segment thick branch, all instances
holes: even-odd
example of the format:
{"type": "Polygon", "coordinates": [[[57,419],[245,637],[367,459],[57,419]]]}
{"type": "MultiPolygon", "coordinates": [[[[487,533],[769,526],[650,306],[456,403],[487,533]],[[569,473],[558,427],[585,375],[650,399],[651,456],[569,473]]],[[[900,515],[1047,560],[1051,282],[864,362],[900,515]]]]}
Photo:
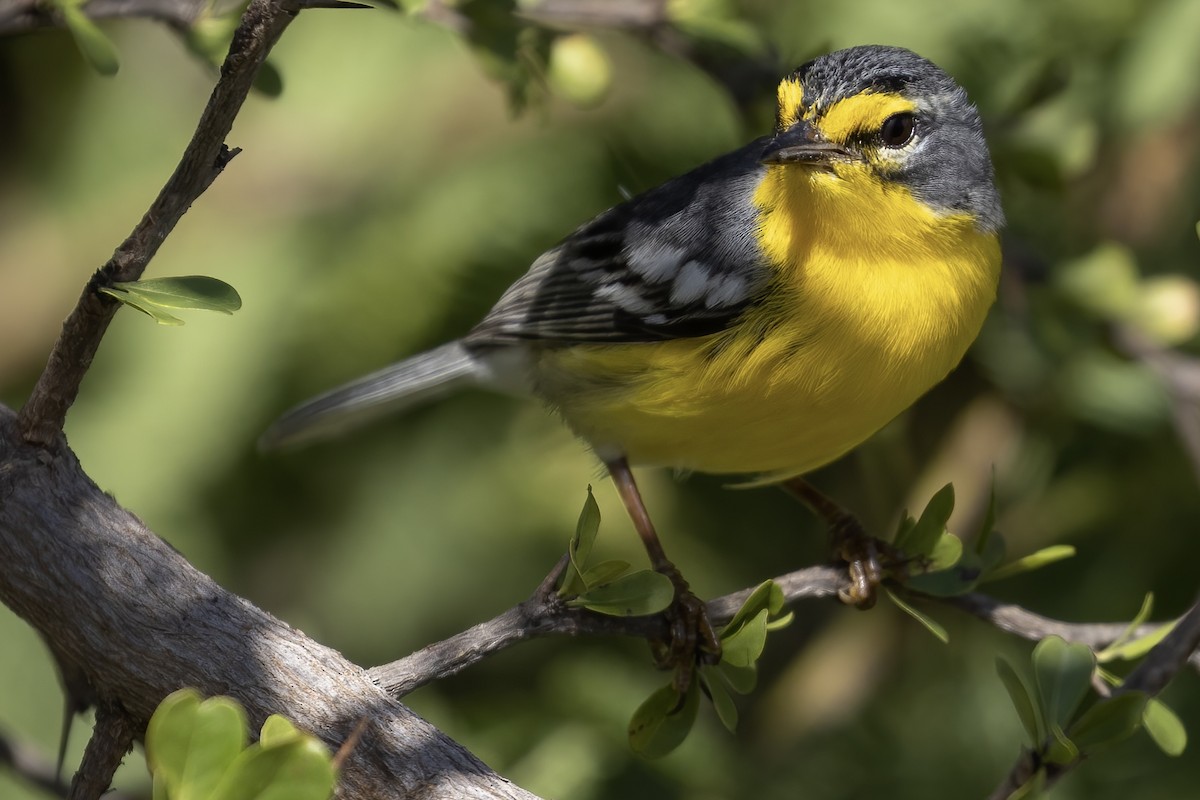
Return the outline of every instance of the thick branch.
{"type": "Polygon", "coordinates": [[[337,749],[364,717],[369,721],[361,740],[348,757],[341,776],[345,796],[363,800],[411,798],[533,798],[489,770],[472,755],[392,699],[356,665],[214,583],[91,483],[65,445],[48,451],[22,443],[15,414],[0,405],[0,599],[54,645],[57,656],[74,673],[85,676],[98,705],[123,708],[139,736],[159,700],[178,687],[193,686],[206,694],[228,694],[244,705],[255,729],[272,713],[280,713],[337,749]]]}
{"type": "Polygon", "coordinates": [[[189,207],[212,183],[235,153],[223,143],[265,57],[296,14],[299,6],[295,0],[252,0],[235,34],[219,79],[178,166],[137,226],[104,266],[94,274],[64,325],[47,365],[20,414],[20,427],[25,441],[47,447],[55,440],[108,326],[120,303],[97,290],[114,282],[136,280],[189,207]]]}

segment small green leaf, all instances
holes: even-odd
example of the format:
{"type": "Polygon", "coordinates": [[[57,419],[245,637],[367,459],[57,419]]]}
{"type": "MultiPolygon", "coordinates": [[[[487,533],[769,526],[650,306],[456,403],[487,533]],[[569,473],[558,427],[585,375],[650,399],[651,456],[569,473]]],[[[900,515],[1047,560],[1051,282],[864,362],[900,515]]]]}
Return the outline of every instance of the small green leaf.
{"type": "Polygon", "coordinates": [[[630,563],[622,560],[607,560],[591,567],[581,576],[583,582],[586,587],[600,586],[611,582],[630,569],[630,563]]]}
{"type": "Polygon", "coordinates": [[[154,777],[154,784],[169,798],[183,797],[208,798],[246,746],[247,734],[246,719],[240,705],[226,696],[203,700],[195,689],[184,689],[173,693],[162,701],[149,722],[145,741],[147,764],[154,777]]]}
{"type": "Polygon", "coordinates": [[[1007,554],[1007,545],[1002,535],[997,531],[992,531],[982,546],[977,546],[976,551],[978,555],[981,573],[990,575],[1004,560],[1007,554]]]}
{"type": "Polygon", "coordinates": [[[916,525],[916,519],[909,515],[906,508],[901,514],[896,533],[893,537],[892,542],[894,545],[899,546],[899,542],[903,541],[906,537],[910,535],[912,530],[916,525]]]}
{"type": "Polygon", "coordinates": [[[210,800],[329,800],[337,780],[329,754],[322,744],[312,736],[302,735],[297,739],[270,747],[259,744],[253,745],[242,752],[211,796],[210,800]]]}
{"type": "Polygon", "coordinates": [[[103,76],[111,76],[116,74],[119,68],[119,61],[116,49],[111,41],[83,11],[80,4],[64,2],[57,3],[66,25],[83,57],[96,72],[103,76]]]}
{"type": "Polygon", "coordinates": [[[963,556],[963,543],[956,535],[944,531],[937,541],[929,555],[930,562],[928,571],[936,571],[950,568],[957,564],[963,556]]]}
{"type": "Polygon", "coordinates": [[[1029,780],[1006,798],[1006,800],[1035,800],[1043,796],[1046,778],[1046,773],[1044,768],[1039,768],[1029,780]]]}
{"type": "Polygon", "coordinates": [[[628,732],[630,745],[634,752],[646,758],[658,758],[668,754],[678,747],[688,735],[696,718],[699,699],[698,683],[693,682],[682,704],[674,687],[669,684],[656,691],[636,710],[629,724],[628,732]]]}
{"type": "MultiPolygon", "coordinates": [[[[979,570],[970,568],[965,564],[959,564],[953,568],[915,575],[903,581],[905,588],[934,597],[951,597],[960,596],[974,589],[979,579],[979,570]]],[[[968,552],[967,556],[974,555],[968,552]]]]}
{"type": "Polygon", "coordinates": [[[601,520],[600,510],[593,494],[590,484],[587,488],[587,497],[578,519],[575,534],[571,541],[569,553],[572,563],[581,575],[584,572],[596,538],[601,520]]]}
{"type": "Polygon", "coordinates": [[[1083,753],[1090,754],[1097,749],[1120,741],[1131,735],[1140,724],[1147,700],[1146,694],[1139,692],[1128,692],[1098,702],[1086,711],[1071,728],[1070,733],[1072,739],[1083,753]]]}
{"type": "Polygon", "coordinates": [[[586,499],[577,521],[575,532],[570,541],[568,550],[569,564],[562,581],[558,595],[565,597],[577,595],[587,590],[589,586],[582,577],[596,537],[601,519],[599,507],[594,498],[591,485],[588,485],[586,499]]]}
{"type": "Polygon", "coordinates": [[[757,684],[757,666],[736,666],[723,660],[717,665],[717,669],[732,691],[744,695],[753,692],[757,684]]]}
{"type": "Polygon", "coordinates": [[[899,608],[918,622],[944,644],[949,642],[949,636],[944,627],[909,604],[902,600],[888,588],[883,587],[885,595],[899,608]]]}
{"type": "Polygon", "coordinates": [[[1040,641],[1034,649],[1032,658],[1036,683],[1044,714],[1053,732],[1053,726],[1065,727],[1072,718],[1090,687],[1093,673],[1096,665],[1095,656],[1086,645],[1070,643],[1058,636],[1050,636],[1040,641]]]}
{"type": "Polygon", "coordinates": [[[150,279],[128,282],[115,282],[112,287],[125,291],[147,303],[168,308],[214,311],[229,314],[241,308],[242,302],[238,293],[230,284],[210,276],[192,275],[150,279]]]}
{"type": "Polygon", "coordinates": [[[716,667],[708,666],[702,666],[699,670],[699,675],[706,693],[711,701],[720,721],[731,733],[736,731],[738,720],[738,711],[735,703],[723,678],[716,667]]]}
{"type": "Polygon", "coordinates": [[[302,738],[306,735],[284,717],[276,714],[268,717],[261,728],[259,742],[264,747],[274,747],[289,744],[302,738]]]}
{"type": "Polygon", "coordinates": [[[1148,620],[1153,608],[1153,592],[1147,592],[1137,614],[1125,629],[1115,640],[1102,650],[1096,653],[1097,661],[1104,664],[1114,659],[1113,652],[1118,650],[1132,639],[1137,629],[1148,620]]]}
{"type": "MultiPolygon", "coordinates": [[[[986,553],[993,536],[996,518],[995,470],[993,465],[992,476],[989,487],[989,501],[976,540],[976,551],[981,557],[986,553]]],[[[984,558],[985,564],[988,559],[984,558]]]]}
{"type": "Polygon", "coordinates": [[[1029,682],[1005,658],[996,658],[996,668],[1029,739],[1030,744],[1035,746],[1044,741],[1046,728],[1039,708],[1034,698],[1033,690],[1029,682]]]}
{"type": "Polygon", "coordinates": [[[284,87],[282,76],[278,69],[269,61],[263,61],[252,83],[254,89],[269,98],[275,98],[282,94],[284,87]]]}
{"type": "Polygon", "coordinates": [[[721,636],[722,661],[736,667],[749,667],[756,663],[764,650],[767,634],[768,609],[763,608],[753,617],[730,634],[721,636]]]}
{"type": "MultiPolygon", "coordinates": [[[[770,611],[772,604],[772,587],[779,590],[774,581],[764,581],[754,588],[750,595],[725,626],[720,629],[721,636],[736,631],[764,610],[770,611]]],[[[780,609],[782,606],[782,601],[780,601],[780,609]]]]}
{"type": "Polygon", "coordinates": [[[927,556],[931,554],[946,529],[946,524],[955,506],[953,484],[947,484],[932,497],[915,525],[896,540],[894,545],[911,556],[927,556]]]}
{"type": "Polygon", "coordinates": [[[183,320],[164,311],[155,305],[142,302],[141,299],[124,291],[101,286],[100,291],[113,297],[128,306],[152,318],[159,324],[171,326],[179,326],[184,324],[183,320]]]}
{"type": "Polygon", "coordinates": [[[1076,745],[1066,734],[1059,725],[1051,723],[1049,727],[1051,735],[1043,749],[1043,760],[1049,763],[1064,765],[1071,764],[1079,758],[1080,750],[1076,745]]]}
{"type": "Polygon", "coordinates": [[[766,627],[768,632],[773,632],[788,627],[795,618],[794,612],[789,612],[786,614],[769,620],[766,627]]]}
{"type": "Polygon", "coordinates": [[[1187,732],[1179,717],[1167,706],[1156,698],[1149,698],[1142,716],[1142,723],[1146,731],[1157,745],[1165,754],[1175,757],[1179,756],[1184,752],[1187,742],[1187,732]]]}
{"type": "Polygon", "coordinates": [[[613,616],[644,616],[660,612],[667,608],[673,600],[675,589],[669,578],[661,573],[649,570],[642,570],[624,575],[605,585],[592,588],[567,602],[571,607],[585,607],[596,612],[613,616]]]}
{"type": "Polygon", "coordinates": [[[1010,577],[1025,572],[1036,570],[1058,561],[1074,556],[1076,552],[1075,547],[1068,545],[1053,545],[994,569],[981,579],[980,583],[988,583],[1010,577]]]}
{"type": "Polygon", "coordinates": [[[1106,648],[1104,652],[1105,658],[1105,663],[1115,660],[1122,660],[1129,661],[1138,659],[1144,656],[1167,636],[1174,627],[1177,622],[1171,622],[1163,625],[1147,635],[1129,641],[1117,646],[1106,648]]]}

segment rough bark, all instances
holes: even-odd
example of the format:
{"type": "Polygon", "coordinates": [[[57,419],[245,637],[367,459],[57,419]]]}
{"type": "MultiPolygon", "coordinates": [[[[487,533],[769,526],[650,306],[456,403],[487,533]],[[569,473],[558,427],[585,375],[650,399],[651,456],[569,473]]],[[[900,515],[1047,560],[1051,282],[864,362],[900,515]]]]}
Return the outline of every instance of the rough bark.
{"type": "Polygon", "coordinates": [[[23,444],[13,411],[0,406],[0,599],[41,634],[74,682],[82,682],[91,702],[125,711],[140,736],[153,710],[166,693],[190,685],[207,694],[226,694],[243,703],[255,728],[271,713],[280,713],[337,748],[362,718],[368,720],[364,735],[346,762],[342,778],[344,796],[358,798],[529,798],[533,796],[501,778],[461,747],[387,695],[359,666],[216,584],[91,482],[61,437],[50,449],[23,444]]]}

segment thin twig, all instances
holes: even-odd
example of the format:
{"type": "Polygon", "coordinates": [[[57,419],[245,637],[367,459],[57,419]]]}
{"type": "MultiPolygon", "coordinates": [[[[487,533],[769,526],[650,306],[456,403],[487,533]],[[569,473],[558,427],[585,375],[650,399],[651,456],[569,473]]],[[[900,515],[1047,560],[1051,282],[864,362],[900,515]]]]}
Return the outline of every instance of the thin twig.
{"type": "MultiPolygon", "coordinates": [[[[1130,692],[1142,692],[1151,697],[1157,696],[1189,661],[1195,663],[1200,642],[1200,597],[1186,614],[1177,621],[1170,631],[1146,656],[1113,693],[1114,696],[1130,692]]],[[[1067,764],[1041,764],[1037,752],[1024,748],[1015,764],[996,789],[989,795],[988,800],[1004,800],[1036,776],[1040,766],[1044,773],[1044,786],[1048,789],[1084,760],[1079,758],[1067,764]]]]}
{"type": "Polygon", "coordinates": [[[85,750],[82,762],[72,782],[68,800],[97,800],[109,790],[115,772],[131,749],[135,732],[133,724],[127,715],[119,709],[108,705],[103,705],[97,708],[95,725],[92,736],[85,750]]]}
{"type": "Polygon", "coordinates": [[[236,30],[219,79],[178,166],[136,227],[105,264],[93,275],[65,323],[46,366],[20,414],[20,426],[24,440],[47,448],[55,441],[106,330],[120,304],[98,290],[115,282],[138,280],[158,249],[191,205],[209,187],[237,151],[228,149],[224,140],[249,93],[258,69],[297,11],[295,0],[252,0],[236,30]]]}
{"type": "MultiPolygon", "coordinates": [[[[145,18],[163,23],[176,30],[183,31],[189,29],[209,5],[208,0],[91,0],[81,9],[85,14],[95,20],[118,18],[145,18]]],[[[12,0],[0,8],[0,36],[15,34],[46,28],[64,27],[64,20],[53,4],[35,0],[12,0]]]]}
{"type": "MultiPolygon", "coordinates": [[[[614,617],[568,606],[553,593],[562,560],[529,599],[495,617],[398,660],[369,669],[370,678],[398,698],[430,682],[453,675],[487,657],[525,640],[550,636],[617,635],[648,639],[667,635],[667,621],[660,615],[637,617],[614,617]]],[[[965,611],[1004,631],[1034,642],[1053,634],[1100,650],[1128,632],[1128,623],[1072,623],[1055,620],[976,592],[958,597],[925,599],[965,611]]],[[[803,599],[834,597],[846,579],[844,568],[818,565],[775,578],[789,606],[803,599]]],[[[749,588],[710,601],[707,605],[709,619],[717,626],[727,623],[754,590],[749,588]]],[[[1147,623],[1132,631],[1134,636],[1145,636],[1157,630],[1163,623],[1147,623]]],[[[1200,654],[1193,653],[1190,660],[1200,669],[1200,654]]]]}

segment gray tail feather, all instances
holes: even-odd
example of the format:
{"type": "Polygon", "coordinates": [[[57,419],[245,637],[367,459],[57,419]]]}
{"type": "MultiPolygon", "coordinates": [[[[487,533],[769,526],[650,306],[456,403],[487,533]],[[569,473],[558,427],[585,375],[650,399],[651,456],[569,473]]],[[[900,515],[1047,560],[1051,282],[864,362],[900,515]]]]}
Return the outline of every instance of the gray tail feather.
{"type": "Polygon", "coordinates": [[[287,411],[258,440],[259,451],[264,451],[304,444],[337,435],[377,418],[433,399],[480,378],[481,366],[459,342],[452,342],[365,376],[313,398],[287,411]]]}

